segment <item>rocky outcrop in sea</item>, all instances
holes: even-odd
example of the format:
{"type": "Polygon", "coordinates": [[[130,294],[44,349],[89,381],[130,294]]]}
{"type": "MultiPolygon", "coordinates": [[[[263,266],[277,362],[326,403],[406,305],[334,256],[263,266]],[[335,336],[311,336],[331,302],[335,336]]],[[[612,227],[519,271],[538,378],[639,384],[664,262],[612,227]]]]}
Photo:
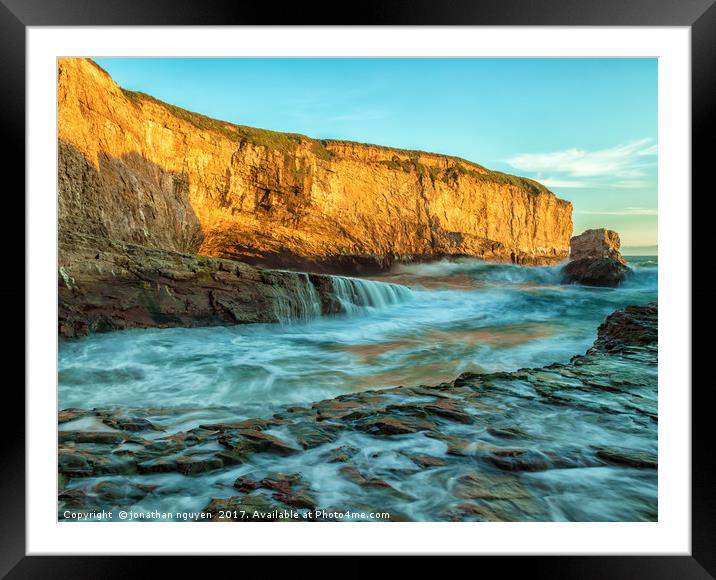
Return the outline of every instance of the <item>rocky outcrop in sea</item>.
{"type": "Polygon", "coordinates": [[[602,228],[587,230],[579,235],[572,238],[570,242],[570,262],[562,268],[563,284],[575,283],[592,286],[598,286],[615,287],[623,281],[629,269],[625,260],[620,252],[620,239],[617,232],[602,228]]]}
{"type": "Polygon", "coordinates": [[[164,504],[177,494],[183,495],[182,506],[212,521],[232,520],[265,521],[269,519],[334,521],[361,518],[360,514],[380,512],[390,521],[656,520],[657,462],[657,305],[653,304],[618,310],[604,321],[590,350],[566,363],[496,373],[464,373],[454,381],[430,386],[400,387],[349,394],[300,406],[287,406],[270,416],[203,423],[181,430],[168,430],[169,417],[177,410],[63,409],[59,414],[59,518],[76,520],[77,514],[124,509],[146,512],[164,504]]]}

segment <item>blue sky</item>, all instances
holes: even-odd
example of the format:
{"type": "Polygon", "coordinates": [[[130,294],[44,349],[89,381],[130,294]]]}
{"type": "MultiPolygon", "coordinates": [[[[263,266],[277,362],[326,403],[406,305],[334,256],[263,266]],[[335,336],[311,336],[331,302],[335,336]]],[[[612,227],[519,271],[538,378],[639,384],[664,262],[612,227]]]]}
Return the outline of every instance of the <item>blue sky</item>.
{"type": "Polygon", "coordinates": [[[230,122],[276,130],[301,133],[317,138],[338,138],[457,155],[490,168],[538,179],[562,198],[574,202],[575,233],[591,227],[608,227],[619,232],[624,246],[657,244],[657,59],[140,59],[96,58],[122,87],[145,92],[175,105],[230,122]]]}

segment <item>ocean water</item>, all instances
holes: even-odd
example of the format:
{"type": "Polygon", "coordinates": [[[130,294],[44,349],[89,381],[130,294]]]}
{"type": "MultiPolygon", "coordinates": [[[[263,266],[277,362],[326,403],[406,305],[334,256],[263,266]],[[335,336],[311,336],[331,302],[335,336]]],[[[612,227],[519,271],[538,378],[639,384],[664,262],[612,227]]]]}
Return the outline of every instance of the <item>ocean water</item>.
{"type": "MultiPolygon", "coordinates": [[[[592,346],[598,325],[615,309],[657,301],[658,259],[652,256],[626,257],[633,272],[618,289],[559,285],[559,267],[524,267],[462,259],[404,266],[367,283],[345,278],[335,284],[347,306],[345,314],[318,318],[315,308],[294,322],[190,329],[134,330],[100,334],[61,343],[59,351],[59,408],[110,409],[120,415],[157,415],[167,432],[192,429],[202,423],[270,416],[284,405],[301,405],[347,393],[396,386],[433,385],[453,380],[464,371],[508,371],[566,361],[592,346]]],[[[542,493],[549,520],[609,520],[652,519],[656,509],[656,472],[584,464],[575,469],[525,474],[522,481],[542,493]]],[[[258,472],[300,472],[313,483],[322,505],[339,505],[357,491],[343,481],[315,449],[293,458],[257,457],[256,462],[232,470],[188,478],[174,473],[145,477],[143,481],[163,486],[164,494],[134,507],[200,510],[215,493],[215,484],[229,485],[236,475],[258,472]]],[[[569,454],[574,446],[622,446],[656,453],[655,426],[624,431],[622,418],[568,410],[558,413],[525,403],[521,396],[508,396],[493,403],[552,447],[556,453],[569,454]]],[[[380,441],[358,433],[345,433],[337,443],[361,449],[366,472],[385,478],[405,467],[401,452],[445,454],[445,444],[424,436],[380,441]]],[[[449,484],[431,479],[441,475],[432,470],[403,481],[406,493],[419,499],[395,508],[417,520],[431,519],[449,484]]],[[[108,430],[97,419],[84,419],[60,425],[60,429],[108,430]]],[[[89,487],[94,481],[78,481],[72,485],[89,487]]]]}
{"type": "Polygon", "coordinates": [[[286,324],[263,324],[187,329],[133,330],[94,335],[61,343],[59,350],[59,408],[134,407],[238,408],[247,417],[269,415],[277,405],[302,404],[358,390],[405,385],[431,385],[455,379],[461,372],[509,370],[569,360],[573,355],[583,353],[595,339],[597,326],[615,309],[657,300],[657,258],[639,257],[629,259],[634,274],[617,289],[559,285],[559,267],[527,267],[488,263],[469,259],[405,266],[400,271],[374,280],[404,284],[410,288],[375,306],[352,306],[349,313],[286,324]]]}

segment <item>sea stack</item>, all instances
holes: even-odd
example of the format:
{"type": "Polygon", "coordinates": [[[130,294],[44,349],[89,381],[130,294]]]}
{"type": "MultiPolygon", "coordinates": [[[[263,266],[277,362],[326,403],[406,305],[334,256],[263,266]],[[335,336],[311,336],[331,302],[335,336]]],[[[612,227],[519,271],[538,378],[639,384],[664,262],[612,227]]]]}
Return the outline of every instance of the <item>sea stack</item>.
{"type": "Polygon", "coordinates": [[[629,270],[624,259],[619,250],[620,246],[620,239],[617,232],[602,228],[588,230],[577,236],[572,237],[570,243],[570,261],[562,270],[562,284],[569,284],[575,283],[593,286],[614,287],[620,284],[629,270]]]}

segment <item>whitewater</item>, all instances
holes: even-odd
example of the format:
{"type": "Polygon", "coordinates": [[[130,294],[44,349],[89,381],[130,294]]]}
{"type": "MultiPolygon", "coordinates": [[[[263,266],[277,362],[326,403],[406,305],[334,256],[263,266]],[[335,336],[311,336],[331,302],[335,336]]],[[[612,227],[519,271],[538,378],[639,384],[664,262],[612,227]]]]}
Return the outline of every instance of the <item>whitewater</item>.
{"type": "Polygon", "coordinates": [[[405,266],[385,276],[371,280],[335,277],[334,287],[346,313],[321,317],[319,297],[307,281],[300,312],[279,312],[283,324],[259,324],[224,327],[133,330],[99,334],[59,343],[59,408],[191,408],[204,420],[214,415],[269,416],[276,407],[288,404],[302,404],[359,390],[396,386],[431,385],[453,380],[464,371],[507,371],[565,361],[589,348],[595,338],[597,328],[607,315],[623,306],[657,301],[657,259],[653,257],[628,257],[632,273],[618,289],[559,285],[559,267],[525,267],[463,259],[405,266]]]}

